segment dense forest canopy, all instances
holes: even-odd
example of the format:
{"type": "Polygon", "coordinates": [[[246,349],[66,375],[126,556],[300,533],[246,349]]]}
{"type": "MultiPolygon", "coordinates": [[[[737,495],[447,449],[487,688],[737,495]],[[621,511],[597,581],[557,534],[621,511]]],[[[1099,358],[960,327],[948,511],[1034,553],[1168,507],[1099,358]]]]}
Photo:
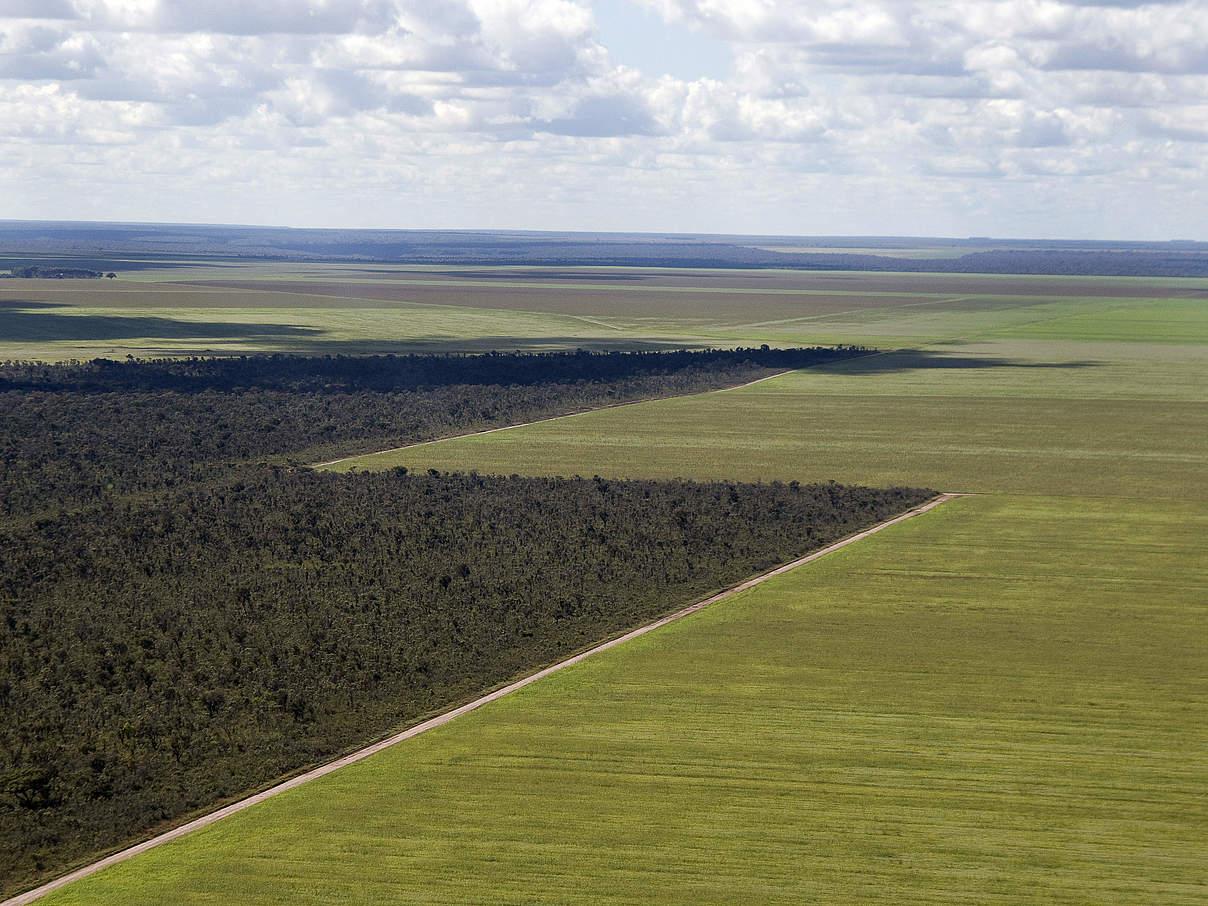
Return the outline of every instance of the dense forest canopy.
{"type": "Polygon", "coordinates": [[[144,493],[216,477],[241,464],[265,459],[302,464],[632,400],[703,391],[733,385],[781,371],[866,354],[868,349],[844,348],[710,350],[657,353],[582,353],[337,357],[266,356],[115,362],[107,360],[65,364],[11,363],[0,365],[0,517],[27,515],[106,499],[114,494],[144,493]]]}
{"type": "MultiPolygon", "coordinates": [[[[65,266],[28,265],[11,268],[8,274],[0,273],[0,278],[57,279],[94,279],[105,276],[102,272],[78,266],[65,266]]],[[[117,275],[110,273],[111,277],[117,275]]]]}
{"type": "Polygon", "coordinates": [[[597,352],[580,349],[573,352],[420,355],[324,356],[272,355],[113,360],[98,359],[50,364],[35,362],[7,362],[0,365],[0,392],[11,389],[95,392],[169,391],[194,392],[205,390],[238,391],[260,390],[345,392],[414,390],[457,385],[518,385],[615,382],[640,377],[663,377],[706,371],[711,374],[737,369],[790,369],[808,367],[870,352],[867,348],[847,346],[776,349],[765,346],[754,348],[621,352],[597,352]]]}

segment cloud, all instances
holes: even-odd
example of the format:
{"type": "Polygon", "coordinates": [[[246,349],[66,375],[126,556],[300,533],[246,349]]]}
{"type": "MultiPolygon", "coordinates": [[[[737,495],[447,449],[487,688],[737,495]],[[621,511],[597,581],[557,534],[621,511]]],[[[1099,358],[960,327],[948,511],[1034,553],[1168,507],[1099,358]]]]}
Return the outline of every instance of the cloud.
{"type": "Polygon", "coordinates": [[[203,3],[160,2],[151,16],[151,26],[155,31],[198,32],[240,35],[379,33],[389,28],[395,20],[393,5],[383,0],[312,0],[306,3],[295,0],[257,0],[251,4],[244,0],[207,0],[203,3]]]}
{"type": "Polygon", "coordinates": [[[246,35],[277,34],[334,34],[382,30],[395,20],[396,10],[391,0],[257,0],[251,3],[240,0],[207,0],[201,3],[184,0],[74,0],[77,14],[93,28],[120,31],[141,31],[151,33],[200,33],[246,35]]]}
{"type": "Polygon", "coordinates": [[[1186,109],[1161,111],[1147,111],[1139,120],[1139,130],[1142,135],[1181,142],[1187,142],[1199,144],[1208,143],[1208,102],[1201,106],[1186,109]]]}
{"type": "Polygon", "coordinates": [[[818,232],[837,232],[843,223],[867,222],[866,233],[891,231],[884,219],[914,217],[921,233],[951,222],[978,233],[1003,232],[970,223],[968,210],[1007,221],[1026,195],[990,187],[1040,185],[1065,207],[1027,209],[1040,230],[1062,222],[1098,230],[1103,218],[1081,214],[1103,190],[1153,213],[1154,224],[1195,223],[1177,209],[1205,196],[1203,150],[1208,99],[1208,6],[1201,0],[1138,3],[1074,0],[609,0],[644,5],[684,32],[722,42],[735,64],[717,78],[681,78],[617,64],[593,18],[592,0],[7,0],[0,15],[0,159],[24,163],[0,176],[10,209],[44,217],[79,204],[78,180],[88,182],[92,199],[112,198],[114,216],[126,216],[135,182],[177,202],[156,219],[199,219],[225,203],[233,211],[215,219],[271,221],[294,207],[295,190],[318,205],[309,223],[346,222],[387,210],[370,200],[385,191],[414,216],[469,218],[444,225],[593,226],[615,206],[631,229],[699,228],[724,214],[761,232],[809,231],[809,224],[777,208],[829,198],[833,216],[814,220],[818,232]],[[1138,187],[1158,172],[1179,189],[1165,202],[1138,187]],[[326,181],[339,186],[347,205],[312,189],[326,181]],[[471,189],[479,180],[495,180],[495,191],[471,189]]]}
{"type": "Polygon", "coordinates": [[[0,79],[23,80],[28,81],[86,79],[95,77],[107,67],[100,46],[90,35],[75,34],[61,26],[29,25],[18,25],[0,32],[0,79]]]}
{"type": "Polygon", "coordinates": [[[70,0],[5,0],[4,6],[0,8],[0,15],[13,19],[29,18],[36,19],[72,19],[76,17],[76,12],[70,0]]]}
{"type": "Polygon", "coordinates": [[[539,130],[562,135],[599,137],[610,136],[655,135],[658,131],[657,125],[648,108],[640,101],[629,97],[616,96],[612,97],[590,97],[581,99],[570,116],[550,120],[538,124],[539,130]]]}

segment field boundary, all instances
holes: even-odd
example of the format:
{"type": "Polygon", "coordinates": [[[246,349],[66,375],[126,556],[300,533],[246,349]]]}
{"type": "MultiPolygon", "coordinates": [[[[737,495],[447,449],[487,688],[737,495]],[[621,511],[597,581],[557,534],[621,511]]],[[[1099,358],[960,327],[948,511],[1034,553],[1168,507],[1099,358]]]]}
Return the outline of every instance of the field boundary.
{"type": "Polygon", "coordinates": [[[588,649],[484,695],[470,702],[442,713],[380,741],[306,772],[135,845],[128,847],[31,890],[3,901],[0,906],[25,906],[62,887],[258,804],[272,797],[327,775],[437,727],[523,688],[556,672],[690,615],[897,524],[926,512],[948,501],[965,495],[957,493],[942,493],[928,502],[681,609],[673,613],[588,649]]]}
{"type": "Polygon", "coordinates": [[[510,425],[453,435],[362,454],[357,454],[333,460],[313,464],[311,468],[321,468],[360,458],[398,452],[452,440],[489,434],[588,414],[593,412],[663,400],[738,390],[766,381],[793,373],[802,369],[790,369],[738,385],[693,393],[659,397],[653,397],[610,403],[577,411],[510,425]]]}

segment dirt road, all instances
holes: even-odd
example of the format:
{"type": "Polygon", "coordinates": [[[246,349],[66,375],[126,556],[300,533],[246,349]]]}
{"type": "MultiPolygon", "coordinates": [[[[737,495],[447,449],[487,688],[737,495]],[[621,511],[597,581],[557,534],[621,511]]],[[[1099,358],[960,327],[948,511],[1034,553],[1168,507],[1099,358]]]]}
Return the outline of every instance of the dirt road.
{"type": "MultiPolygon", "coordinates": [[[[506,426],[444,437],[368,453],[345,457],[329,461],[313,464],[314,468],[326,467],[362,457],[397,452],[455,439],[482,435],[519,428],[556,420],[570,418],[606,409],[628,406],[664,399],[672,399],[676,396],[655,397],[611,403],[579,411],[506,426]]],[[[703,393],[727,392],[737,390],[792,373],[795,368],[734,386],[707,391],[703,393]]],[[[683,395],[700,395],[695,393],[683,395]]]]}
{"type": "Polygon", "coordinates": [[[458,717],[525,687],[555,672],[578,663],[589,657],[629,641],[730,597],[922,513],[962,494],[942,494],[930,502],[684,608],[672,614],[573,656],[383,740],[206,815],[56,879],[32,890],[4,901],[0,906],[24,906],[63,886],[246,809],[281,793],[317,779],[425,732],[448,723],[458,717]]]}

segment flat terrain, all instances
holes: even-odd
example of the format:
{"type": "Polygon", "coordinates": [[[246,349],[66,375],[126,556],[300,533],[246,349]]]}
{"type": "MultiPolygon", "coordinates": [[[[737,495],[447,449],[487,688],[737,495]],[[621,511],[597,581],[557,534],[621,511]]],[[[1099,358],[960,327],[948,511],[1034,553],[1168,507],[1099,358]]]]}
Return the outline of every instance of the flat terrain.
{"type": "MultiPolygon", "coordinates": [[[[1208,320],[1202,282],[979,277],[998,288],[970,295],[876,273],[882,304],[812,311],[803,293],[796,314],[746,308],[702,314],[696,335],[782,344],[799,337],[865,342],[899,352],[804,372],[732,392],[662,401],[341,464],[556,474],[858,480],[978,492],[526,689],[435,732],[54,894],[51,903],[347,902],[750,903],[1203,903],[1208,900],[1208,646],[1208,452],[1208,320]],[[1033,281],[1033,294],[1007,291],[1015,280],[1033,281]]],[[[652,310],[653,324],[688,326],[671,312],[652,310]]]]}
{"type": "MultiPolygon", "coordinates": [[[[229,262],[205,265],[172,263],[124,272],[115,280],[0,280],[0,358],[61,359],[260,351],[330,353],[586,348],[651,348],[688,345],[863,343],[911,345],[995,329],[1027,331],[1040,321],[1061,333],[1084,331],[1087,312],[1107,340],[1129,335],[1153,304],[1165,305],[1174,324],[1185,316],[1207,331],[1198,300],[1208,298],[1208,281],[1200,279],[1005,276],[643,268],[423,267],[229,262]]],[[[1150,340],[1180,341],[1167,326],[1150,340]]]]}
{"type": "Polygon", "coordinates": [[[1050,350],[1047,343],[1027,344],[1027,353],[1057,352],[1053,357],[1032,359],[1005,354],[1024,345],[1013,342],[890,355],[799,372],[739,391],[679,398],[593,413],[488,436],[464,438],[400,452],[346,460],[334,468],[436,467],[524,473],[800,480],[829,479],[885,485],[910,482],[957,491],[1180,498],[1199,495],[1208,482],[1208,393],[1208,347],[1151,350],[1153,368],[1142,367],[1135,347],[1050,350]],[[1071,352],[1093,352],[1097,359],[1066,359],[1071,352]]]}

